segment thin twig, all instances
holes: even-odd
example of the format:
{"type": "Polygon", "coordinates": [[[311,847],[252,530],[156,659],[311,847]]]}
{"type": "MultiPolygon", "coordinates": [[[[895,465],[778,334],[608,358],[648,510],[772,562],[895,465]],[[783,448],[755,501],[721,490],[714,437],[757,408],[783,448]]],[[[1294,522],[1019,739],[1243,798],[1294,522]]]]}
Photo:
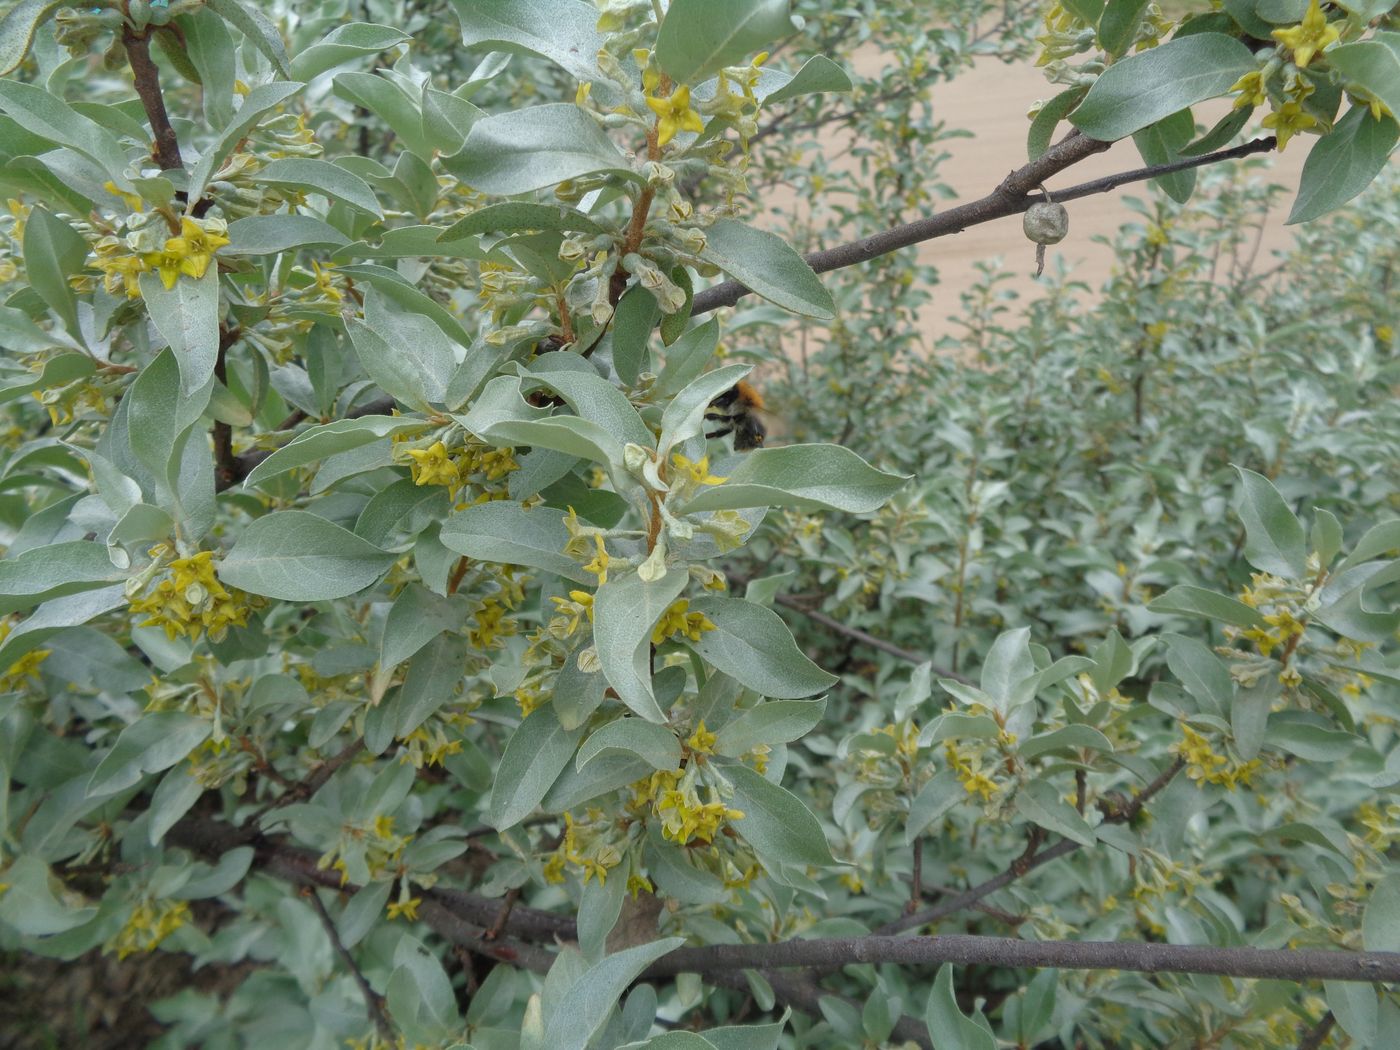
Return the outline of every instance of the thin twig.
{"type": "MultiPolygon", "coordinates": [[[[1021,213],[1041,198],[1030,196],[1030,192],[1047,179],[1091,155],[1106,150],[1110,145],[1073,132],[1036,160],[1015,171],[992,192],[982,198],[917,221],[892,228],[844,245],[811,253],[804,257],[815,272],[821,273],[862,263],[905,247],[960,232],[972,226],[1021,213]]],[[[1273,150],[1277,139],[1268,137],[1225,150],[1172,163],[1136,169],[1081,184],[1054,193],[1055,200],[1063,202],[1109,191],[1125,184],[1273,150]]],[[[694,297],[692,316],[734,304],[751,290],[732,279],[704,290],[694,297]]]]}
{"type": "Polygon", "coordinates": [[[311,902],[333,947],[350,972],[357,984],[365,1001],[371,1018],[383,1040],[391,1045],[397,1037],[379,997],[374,991],[350,952],[343,942],[330,915],[315,888],[306,886],[301,894],[311,902]]]}

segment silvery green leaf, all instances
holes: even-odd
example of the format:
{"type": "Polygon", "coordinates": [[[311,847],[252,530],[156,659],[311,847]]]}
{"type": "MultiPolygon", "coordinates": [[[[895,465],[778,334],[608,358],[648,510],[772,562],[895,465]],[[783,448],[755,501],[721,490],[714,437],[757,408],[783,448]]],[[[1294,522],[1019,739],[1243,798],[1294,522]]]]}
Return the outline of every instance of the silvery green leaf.
{"type": "Polygon", "coordinates": [[[1065,801],[1051,784],[1042,780],[1033,780],[1026,783],[1017,793],[1015,802],[1017,811],[1033,823],[1086,846],[1093,846],[1097,840],[1092,828],[1071,804],[1065,801]]]}
{"type": "Polygon", "coordinates": [[[682,513],[754,507],[791,507],[802,510],[838,510],[862,514],[879,508],[908,481],[908,477],[879,471],[846,447],[827,444],[801,444],[759,449],[746,453],[722,485],[707,487],[681,508],[682,513]]]}
{"type": "Polygon", "coordinates": [[[654,582],[648,582],[635,575],[614,579],[598,588],[594,600],[594,639],[603,673],[623,704],[648,721],[663,723],[665,718],[656,701],[651,677],[650,644],[652,630],[665,611],[684,589],[689,580],[686,572],[672,571],[654,582]]]}
{"type": "Polygon", "coordinates": [[[705,614],[715,625],[715,629],[702,631],[699,642],[689,643],[708,663],[761,695],[785,699],[802,698],[829,688],[837,679],[817,666],[801,652],[782,618],[770,609],[742,599],[703,597],[691,603],[691,611],[705,614]]]}
{"type": "Polygon", "coordinates": [[[578,561],[563,552],[570,539],[563,513],[551,507],[541,506],[526,510],[519,502],[500,500],[471,506],[456,512],[444,522],[439,537],[442,543],[455,552],[481,561],[521,565],[537,568],[580,584],[593,585],[597,581],[578,561]]]}
{"type": "Polygon", "coordinates": [[[510,737],[497,770],[487,811],[487,821],[498,830],[506,830],[527,817],[540,803],[574,754],[583,729],[565,730],[551,708],[546,706],[538,709],[525,719],[510,737]]]}
{"type": "Polygon", "coordinates": [[[769,781],[750,768],[740,765],[724,766],[724,775],[733,783],[734,793],[731,806],[745,814],[743,818],[734,820],[730,826],[766,860],[801,866],[829,867],[835,865],[821,824],[804,803],[789,791],[769,781]]]}
{"type": "Polygon", "coordinates": [[[679,740],[671,729],[640,718],[624,717],[610,722],[590,734],[579,749],[575,763],[580,771],[593,760],[610,752],[622,752],[640,757],[656,770],[673,771],[680,767],[682,754],[679,740]]]}
{"type": "Polygon", "coordinates": [[[305,602],[345,597],[373,584],[397,558],[373,545],[353,533],[317,515],[299,510],[274,511],[250,523],[217,569],[221,581],[251,593],[284,600],[305,602]]]}
{"type": "Polygon", "coordinates": [[[633,173],[622,153],[590,114],[572,103],[551,103],[487,117],[474,123],[460,152],[442,161],[449,171],[474,190],[500,196],[512,196],[548,187],[564,181],[607,171],[633,178],[633,173]]]}
{"type": "Polygon", "coordinates": [[[794,313],[819,319],[832,319],[835,315],[835,304],[810,265],[785,241],[773,233],[755,228],[733,219],[720,218],[706,229],[706,245],[700,257],[717,266],[757,294],[794,313]]]}

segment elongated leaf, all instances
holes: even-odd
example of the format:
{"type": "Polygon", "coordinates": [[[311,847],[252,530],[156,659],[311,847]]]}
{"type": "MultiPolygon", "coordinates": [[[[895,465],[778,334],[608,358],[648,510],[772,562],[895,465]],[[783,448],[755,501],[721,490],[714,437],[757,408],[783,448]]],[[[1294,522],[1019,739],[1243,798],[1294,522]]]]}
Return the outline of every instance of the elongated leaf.
{"type": "Polygon", "coordinates": [[[498,830],[504,830],[520,822],[536,808],[576,750],[583,729],[564,730],[551,708],[542,706],[521,723],[508,741],[496,774],[487,813],[487,821],[498,830]]]}
{"type": "Polygon", "coordinates": [[[652,962],[684,944],[684,938],[672,937],[644,944],[607,956],[595,965],[583,969],[576,980],[567,985],[551,1009],[540,1046],[555,1050],[584,1050],[602,1027],[623,993],[652,962]]]}
{"type": "Polygon", "coordinates": [[[396,556],[372,545],[351,532],[315,514],[294,509],[274,512],[251,522],[217,570],[220,580],[249,592],[290,601],[317,601],[348,596],[374,583],[394,561],[396,556]]]}
{"type": "Polygon", "coordinates": [[[1148,603],[1148,607],[1152,612],[1197,615],[1247,628],[1255,628],[1264,626],[1263,616],[1257,610],[1233,598],[1201,588],[1188,585],[1177,585],[1148,603]]]}
{"type": "Polygon", "coordinates": [[[228,235],[231,243],[222,250],[225,255],[268,255],[299,248],[339,248],[349,244],[349,238],[322,220],[306,215],[252,215],[229,223],[228,235]]]}
{"type": "Polygon", "coordinates": [[[728,723],[718,732],[715,747],[716,753],[730,757],[738,757],[760,744],[786,743],[801,738],[820,722],[826,706],[825,698],[811,700],[775,700],[762,703],[741,713],[739,717],[728,723]]]}
{"type": "Polygon", "coordinates": [[[125,578],[126,573],[113,566],[103,544],[79,540],[28,549],[15,557],[0,559],[0,611],[7,613],[23,610],[53,598],[109,585],[125,578]]]}
{"type": "Polygon", "coordinates": [[[957,775],[950,770],[942,770],[924,786],[911,804],[904,832],[905,844],[912,844],[927,829],[955,806],[966,799],[968,795],[957,775]]]}
{"type": "Polygon", "coordinates": [[[1200,101],[1225,94],[1236,80],[1254,68],[1253,56],[1244,44],[1222,33],[1202,33],[1167,42],[1145,52],[1122,59],[1105,70],[1069,119],[1085,134],[1102,141],[1116,141],[1200,101]]]}
{"type": "Polygon", "coordinates": [[[485,207],[456,222],[437,237],[440,242],[448,242],[479,234],[501,232],[517,232],[551,230],[576,231],[595,233],[602,232],[602,227],[580,211],[555,205],[518,201],[511,201],[485,207]]]}
{"type": "Polygon", "coordinates": [[[808,444],[759,449],[746,454],[724,484],[707,488],[682,507],[684,513],[755,507],[785,506],[811,511],[826,509],[862,514],[878,508],[906,483],[909,478],[877,470],[845,447],[825,444],[808,444]]]}
{"type": "Polygon", "coordinates": [[[690,644],[712,665],[762,695],[787,699],[806,697],[830,687],[837,679],[812,663],[798,648],[785,622],[771,609],[740,599],[711,597],[698,599],[691,604],[692,611],[704,614],[716,625],[716,629],[702,632],[700,640],[690,644]]]}
{"type": "Polygon", "coordinates": [[[174,711],[159,711],[145,714],[122,731],[111,749],[93,773],[86,788],[89,797],[113,793],[136,785],[144,775],[163,771],[183,759],[213,731],[212,721],[193,715],[174,711]]]}
{"type": "Polygon", "coordinates": [[[685,587],[688,580],[686,572],[669,572],[658,580],[648,582],[635,575],[610,581],[597,590],[594,600],[594,638],[603,673],[621,701],[640,717],[659,724],[666,719],[656,700],[650,672],[650,633],[663,613],[685,587]]]}
{"type": "Polygon", "coordinates": [[[408,35],[393,27],[365,22],[355,22],[338,26],[322,40],[299,53],[291,62],[291,79],[307,81],[328,70],[359,57],[376,55],[410,39],[408,35]]]}
{"type": "Polygon", "coordinates": [[[789,865],[826,867],[834,864],[821,824],[804,803],[794,795],[745,766],[731,765],[724,768],[725,775],[734,786],[733,807],[746,814],[743,818],[735,821],[732,826],[763,858],[789,865]]]}
{"type": "Polygon", "coordinates": [[[1383,103],[1393,116],[1400,112],[1400,33],[1377,33],[1375,38],[1333,47],[1325,55],[1328,65],[1337,70],[1346,81],[1360,86],[1383,103]]]}
{"type": "Polygon", "coordinates": [[[656,58],[662,69],[678,84],[698,84],[726,66],[746,63],[775,40],[791,32],[787,0],[672,0],[657,36],[656,58]]]}
{"type": "Polygon", "coordinates": [[[329,161],[307,158],[281,158],[272,161],[256,173],[255,181],[267,184],[289,186],[308,191],[318,192],[381,219],[384,214],[371,187],[356,175],[342,167],[329,161]]]}
{"type": "Polygon", "coordinates": [[[424,425],[422,421],[390,416],[364,416],[351,419],[343,419],[308,429],[257,465],[243,483],[250,488],[267,480],[335,454],[351,450],[391,436],[421,430],[424,425]]]}
{"type": "Polygon", "coordinates": [[[576,766],[581,772],[588,763],[599,757],[622,753],[639,757],[657,770],[674,771],[680,767],[682,754],[679,740],[671,729],[639,718],[625,717],[608,723],[590,735],[580,748],[576,757],[576,766]]]}
{"type": "Polygon", "coordinates": [[[71,336],[80,337],[76,295],[68,282],[70,277],[81,270],[88,253],[88,245],[84,239],[70,224],[41,207],[34,207],[26,221],[23,236],[23,251],[27,275],[31,285],[44,301],[62,320],[71,336]]]}
{"type": "Polygon", "coordinates": [[[67,595],[44,602],[27,618],[14,627],[0,642],[0,666],[7,668],[27,653],[39,647],[46,639],[67,628],[83,624],[96,617],[125,605],[127,601],[122,585],[67,595]]]}
{"type": "Polygon", "coordinates": [[[482,192],[504,196],[525,193],[593,173],[611,171],[632,175],[623,155],[589,114],[571,102],[536,106],[479,120],[469,131],[461,152],[443,161],[450,171],[466,184],[482,192]]]}
{"type": "Polygon", "coordinates": [[[19,0],[0,20],[0,76],[7,75],[22,63],[32,43],[37,28],[52,15],[54,11],[65,4],[68,0],[19,0]]]}
{"type": "MultiPolygon", "coordinates": [[[[267,113],[301,90],[305,85],[291,82],[273,82],[255,87],[248,93],[232,123],[221,132],[219,136],[200,158],[190,176],[189,198],[192,202],[203,197],[208,182],[237,145],[267,113]]],[[[210,7],[227,17],[224,11],[210,2],[210,7]]],[[[224,4],[235,6],[231,0],[223,0],[224,4]]]]}
{"type": "Polygon", "coordinates": [[[1087,92],[1087,87],[1072,87],[1060,93],[1042,105],[1029,127],[1027,135],[1027,148],[1028,160],[1035,161],[1049,148],[1057,127],[1081,101],[1087,92]]]}
{"type": "Polygon", "coordinates": [[[250,7],[238,0],[205,0],[205,5],[242,33],[271,61],[275,70],[284,77],[291,77],[285,45],[276,26],[255,7],[250,7]]]}
{"type": "Polygon", "coordinates": [[[808,94],[852,91],[853,85],[845,69],[824,55],[815,55],[804,63],[797,73],[789,78],[783,73],[781,83],[772,83],[777,77],[763,76],[755,90],[755,96],[766,105],[772,105],[808,94]]]}
{"type": "Polygon", "coordinates": [[[217,265],[211,262],[202,278],[180,276],[172,288],[166,289],[159,276],[153,273],[142,273],[139,278],[139,285],[153,322],[173,353],[179,369],[181,395],[193,399],[207,388],[213,376],[219,347],[219,285],[217,265]]]}
{"type": "Polygon", "coordinates": [[[563,553],[570,536],[559,511],[549,507],[538,507],[527,510],[518,502],[501,500],[475,505],[454,513],[443,525],[438,537],[448,549],[474,559],[502,564],[516,564],[540,569],[580,584],[594,585],[596,578],[584,570],[578,561],[563,553]]]}
{"type": "Polygon", "coordinates": [[[112,133],[90,118],[79,113],[56,95],[36,85],[14,80],[0,80],[0,109],[24,129],[56,144],[66,146],[89,158],[120,187],[130,187],[124,172],[127,164],[126,152],[112,133]]]}
{"type": "Polygon", "coordinates": [[[1337,208],[1367,188],[1384,167],[1400,135],[1400,126],[1393,117],[1384,115],[1379,119],[1373,118],[1368,107],[1354,105],[1333,129],[1314,144],[1304,165],[1297,197],[1287,220],[1288,224],[1309,221],[1337,208]]]}
{"type": "Polygon", "coordinates": [[[993,1036],[961,1012],[953,984],[951,964],[943,964],[939,969],[929,996],[925,1011],[925,1019],[932,1042],[941,1050],[996,1050],[997,1042],[993,1036]]]}
{"type": "Polygon", "coordinates": [[[1255,568],[1289,579],[1301,579],[1306,572],[1307,542],[1302,525],[1270,481],[1256,472],[1235,467],[1242,481],[1237,508],[1246,530],[1245,556],[1255,568]]]}
{"type": "Polygon", "coordinates": [[[580,81],[594,81],[601,77],[595,58],[604,42],[596,27],[598,12],[592,5],[578,0],[452,0],[461,25],[463,47],[478,47],[535,54],[553,61],[580,81]]]}
{"type": "Polygon", "coordinates": [[[730,365],[715,370],[690,383],[667,404],[662,414],[661,435],[658,441],[658,454],[663,458],[669,455],[673,447],[700,433],[704,427],[704,414],[715,397],[729,389],[751,372],[751,365],[730,365]]]}
{"type": "Polygon", "coordinates": [[[803,258],[783,239],[772,233],[754,228],[736,220],[720,218],[706,230],[707,243],[701,257],[715,265],[759,295],[792,312],[820,319],[832,319],[835,315],[835,304],[815,273],[803,258]]]}
{"type": "Polygon", "coordinates": [[[1024,785],[1016,796],[1016,808],[1019,813],[1035,824],[1086,846],[1093,846],[1097,840],[1095,833],[1082,816],[1046,781],[1034,780],[1024,785]]]}

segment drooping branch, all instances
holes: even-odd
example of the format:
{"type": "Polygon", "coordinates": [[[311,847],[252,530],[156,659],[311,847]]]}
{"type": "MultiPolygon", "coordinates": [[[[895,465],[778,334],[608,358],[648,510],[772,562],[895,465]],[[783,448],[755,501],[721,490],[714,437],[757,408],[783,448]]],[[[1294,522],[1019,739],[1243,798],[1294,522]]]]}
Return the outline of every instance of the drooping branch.
{"type": "MultiPolygon", "coordinates": [[[[909,246],[956,233],[975,225],[1021,213],[1042,198],[1036,190],[1049,178],[1094,154],[1106,150],[1110,145],[1074,132],[1045,152],[1041,157],[1012,172],[997,188],[984,197],[915,222],[888,229],[859,240],[808,254],[805,258],[815,272],[821,273],[855,265],[909,246]]],[[[1269,136],[1229,149],[1167,164],[1140,168],[1056,191],[1052,198],[1062,203],[1115,189],[1121,185],[1273,150],[1277,139],[1269,136]]],[[[732,279],[696,294],[691,315],[696,315],[734,304],[751,290],[732,279]]]]}
{"type": "Polygon", "coordinates": [[[1157,943],[1073,941],[1036,941],[972,935],[944,935],[928,937],[872,937],[799,939],[765,944],[724,944],[676,949],[650,966],[643,976],[660,977],[686,972],[701,974],[737,969],[787,967],[838,967],[857,963],[937,966],[943,964],[1200,974],[1294,981],[1394,982],[1400,979],[1400,953],[1178,945],[1157,943]]]}
{"type": "MultiPolygon", "coordinates": [[[[1036,868],[1083,848],[1078,842],[1065,838],[1049,848],[1018,857],[1006,870],[976,886],[941,901],[930,908],[899,918],[877,929],[877,934],[889,935],[930,924],[977,904],[984,898],[1016,881],[1036,868]]],[[[1106,823],[1127,823],[1134,819],[1148,802],[1168,785],[1185,766],[1179,757],[1122,808],[1109,809],[1104,818],[1106,823]]]]}
{"type": "Polygon", "coordinates": [[[360,991],[375,1027],[384,1041],[391,1044],[395,1041],[396,1034],[379,997],[373,990],[363,972],[342,940],[333,920],[314,888],[307,887],[302,893],[311,903],[332,946],[353,977],[360,991]]]}
{"type": "Polygon", "coordinates": [[[133,75],[135,87],[144,109],[154,137],[154,158],[163,171],[183,168],[177,137],[166,110],[157,67],[151,57],[148,37],[137,33],[130,25],[124,25],[122,39],[133,75]]]}

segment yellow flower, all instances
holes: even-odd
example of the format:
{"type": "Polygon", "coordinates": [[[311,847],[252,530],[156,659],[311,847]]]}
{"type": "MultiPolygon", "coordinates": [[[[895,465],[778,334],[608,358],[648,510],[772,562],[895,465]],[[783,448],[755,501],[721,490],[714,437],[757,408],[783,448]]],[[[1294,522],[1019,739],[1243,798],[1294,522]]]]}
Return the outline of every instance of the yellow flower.
{"type": "Polygon", "coordinates": [[[654,891],[654,887],[650,880],[645,876],[634,873],[628,876],[626,887],[627,890],[634,899],[642,892],[650,893],[654,891]]]}
{"type": "Polygon", "coordinates": [[[132,212],[144,212],[144,201],[138,194],[122,191],[111,179],[103,184],[103,189],[122,200],[132,212]]]}
{"type": "Polygon", "coordinates": [[[716,625],[702,613],[688,613],[688,600],[680,599],[672,604],[657,622],[652,633],[652,644],[659,645],[667,639],[677,635],[683,636],[694,642],[700,641],[702,633],[716,629],[716,625]]]}
{"type": "Polygon", "coordinates": [[[484,650],[495,646],[498,638],[513,636],[516,630],[515,621],[504,619],[506,610],[493,598],[486,598],[474,616],[476,627],[468,632],[468,639],[478,650],[484,650]]]}
{"type": "Polygon", "coordinates": [[[686,745],[692,752],[704,754],[712,753],[717,739],[717,735],[706,729],[703,718],[701,719],[693,733],[686,741],[686,745]]]}
{"type": "Polygon", "coordinates": [[[401,917],[410,921],[416,921],[418,917],[417,910],[422,901],[420,897],[410,897],[388,905],[387,914],[390,921],[401,917]]]}
{"type": "Polygon", "coordinates": [[[597,575],[599,587],[607,582],[607,572],[610,561],[603,538],[600,534],[594,533],[597,551],[595,557],[583,567],[585,571],[597,575]]]}
{"type": "Polygon", "coordinates": [[[1289,102],[1262,120],[1263,126],[1274,130],[1277,137],[1279,150],[1282,151],[1291,137],[1296,133],[1315,126],[1318,122],[1313,116],[1303,111],[1297,102],[1289,102]]]}
{"type": "Polygon", "coordinates": [[[570,636],[579,630],[586,614],[587,622],[593,623],[593,608],[594,596],[587,592],[579,590],[570,591],[568,598],[551,595],[551,600],[556,606],[556,611],[560,614],[550,626],[550,633],[562,638],[570,636]]]}
{"type": "Polygon", "coordinates": [[[182,273],[194,276],[194,263],[190,260],[188,246],[182,237],[175,237],[167,240],[162,251],[147,253],[144,258],[147,268],[155,270],[167,290],[172,289],[182,273]]]}
{"type": "Polygon", "coordinates": [[[143,902],[136,906],[122,928],[103,946],[106,951],[116,951],[119,960],[137,952],[151,952],[165,939],[186,924],[191,916],[188,903],[180,901],[155,903],[143,902]]]}
{"type": "Polygon", "coordinates": [[[704,130],[704,125],[699,113],[690,106],[690,90],[688,86],[681,86],[668,98],[657,98],[647,91],[646,102],[648,106],[657,116],[658,145],[664,146],[681,130],[700,133],[704,130]]]}
{"type": "Polygon", "coordinates": [[[458,466],[449,457],[444,444],[440,439],[427,449],[408,450],[408,454],[414,461],[411,469],[414,482],[417,486],[432,485],[439,485],[447,487],[450,493],[455,492],[462,482],[458,466]]]}
{"type": "Polygon", "coordinates": [[[1237,91],[1241,93],[1234,103],[1232,108],[1252,107],[1262,105],[1267,101],[1267,95],[1264,84],[1261,70],[1255,70],[1242,76],[1230,87],[1229,91],[1237,91]]]}
{"type": "Polygon", "coordinates": [[[222,638],[230,626],[245,626],[251,609],[246,594],[236,589],[230,591],[216,578],[212,551],[202,551],[192,556],[172,561],[165,573],[153,578],[145,593],[129,603],[133,612],[149,614],[140,626],[160,626],[171,640],[183,635],[195,640],[205,633],[215,640],[222,638]]]}
{"type": "Polygon", "coordinates": [[[709,470],[708,456],[703,456],[697,461],[692,462],[689,458],[679,454],[672,454],[672,464],[680,474],[694,484],[709,486],[722,484],[727,478],[713,475],[709,470]]]}
{"type": "Polygon", "coordinates": [[[311,264],[315,275],[315,286],[324,298],[332,302],[338,303],[342,301],[342,294],[332,281],[331,276],[334,266],[323,267],[318,261],[313,260],[311,264]]]}
{"type": "Polygon", "coordinates": [[[226,235],[226,227],[222,220],[210,219],[201,224],[193,219],[187,217],[182,219],[180,240],[184,241],[188,254],[189,268],[186,272],[196,279],[203,277],[218,248],[228,245],[230,241],[226,235]]]}
{"type": "Polygon", "coordinates": [[[1339,31],[1328,22],[1317,0],[1312,0],[1300,24],[1288,28],[1275,30],[1271,34],[1273,38],[1292,50],[1294,63],[1299,69],[1306,68],[1314,56],[1339,38],[1339,31]]]}

